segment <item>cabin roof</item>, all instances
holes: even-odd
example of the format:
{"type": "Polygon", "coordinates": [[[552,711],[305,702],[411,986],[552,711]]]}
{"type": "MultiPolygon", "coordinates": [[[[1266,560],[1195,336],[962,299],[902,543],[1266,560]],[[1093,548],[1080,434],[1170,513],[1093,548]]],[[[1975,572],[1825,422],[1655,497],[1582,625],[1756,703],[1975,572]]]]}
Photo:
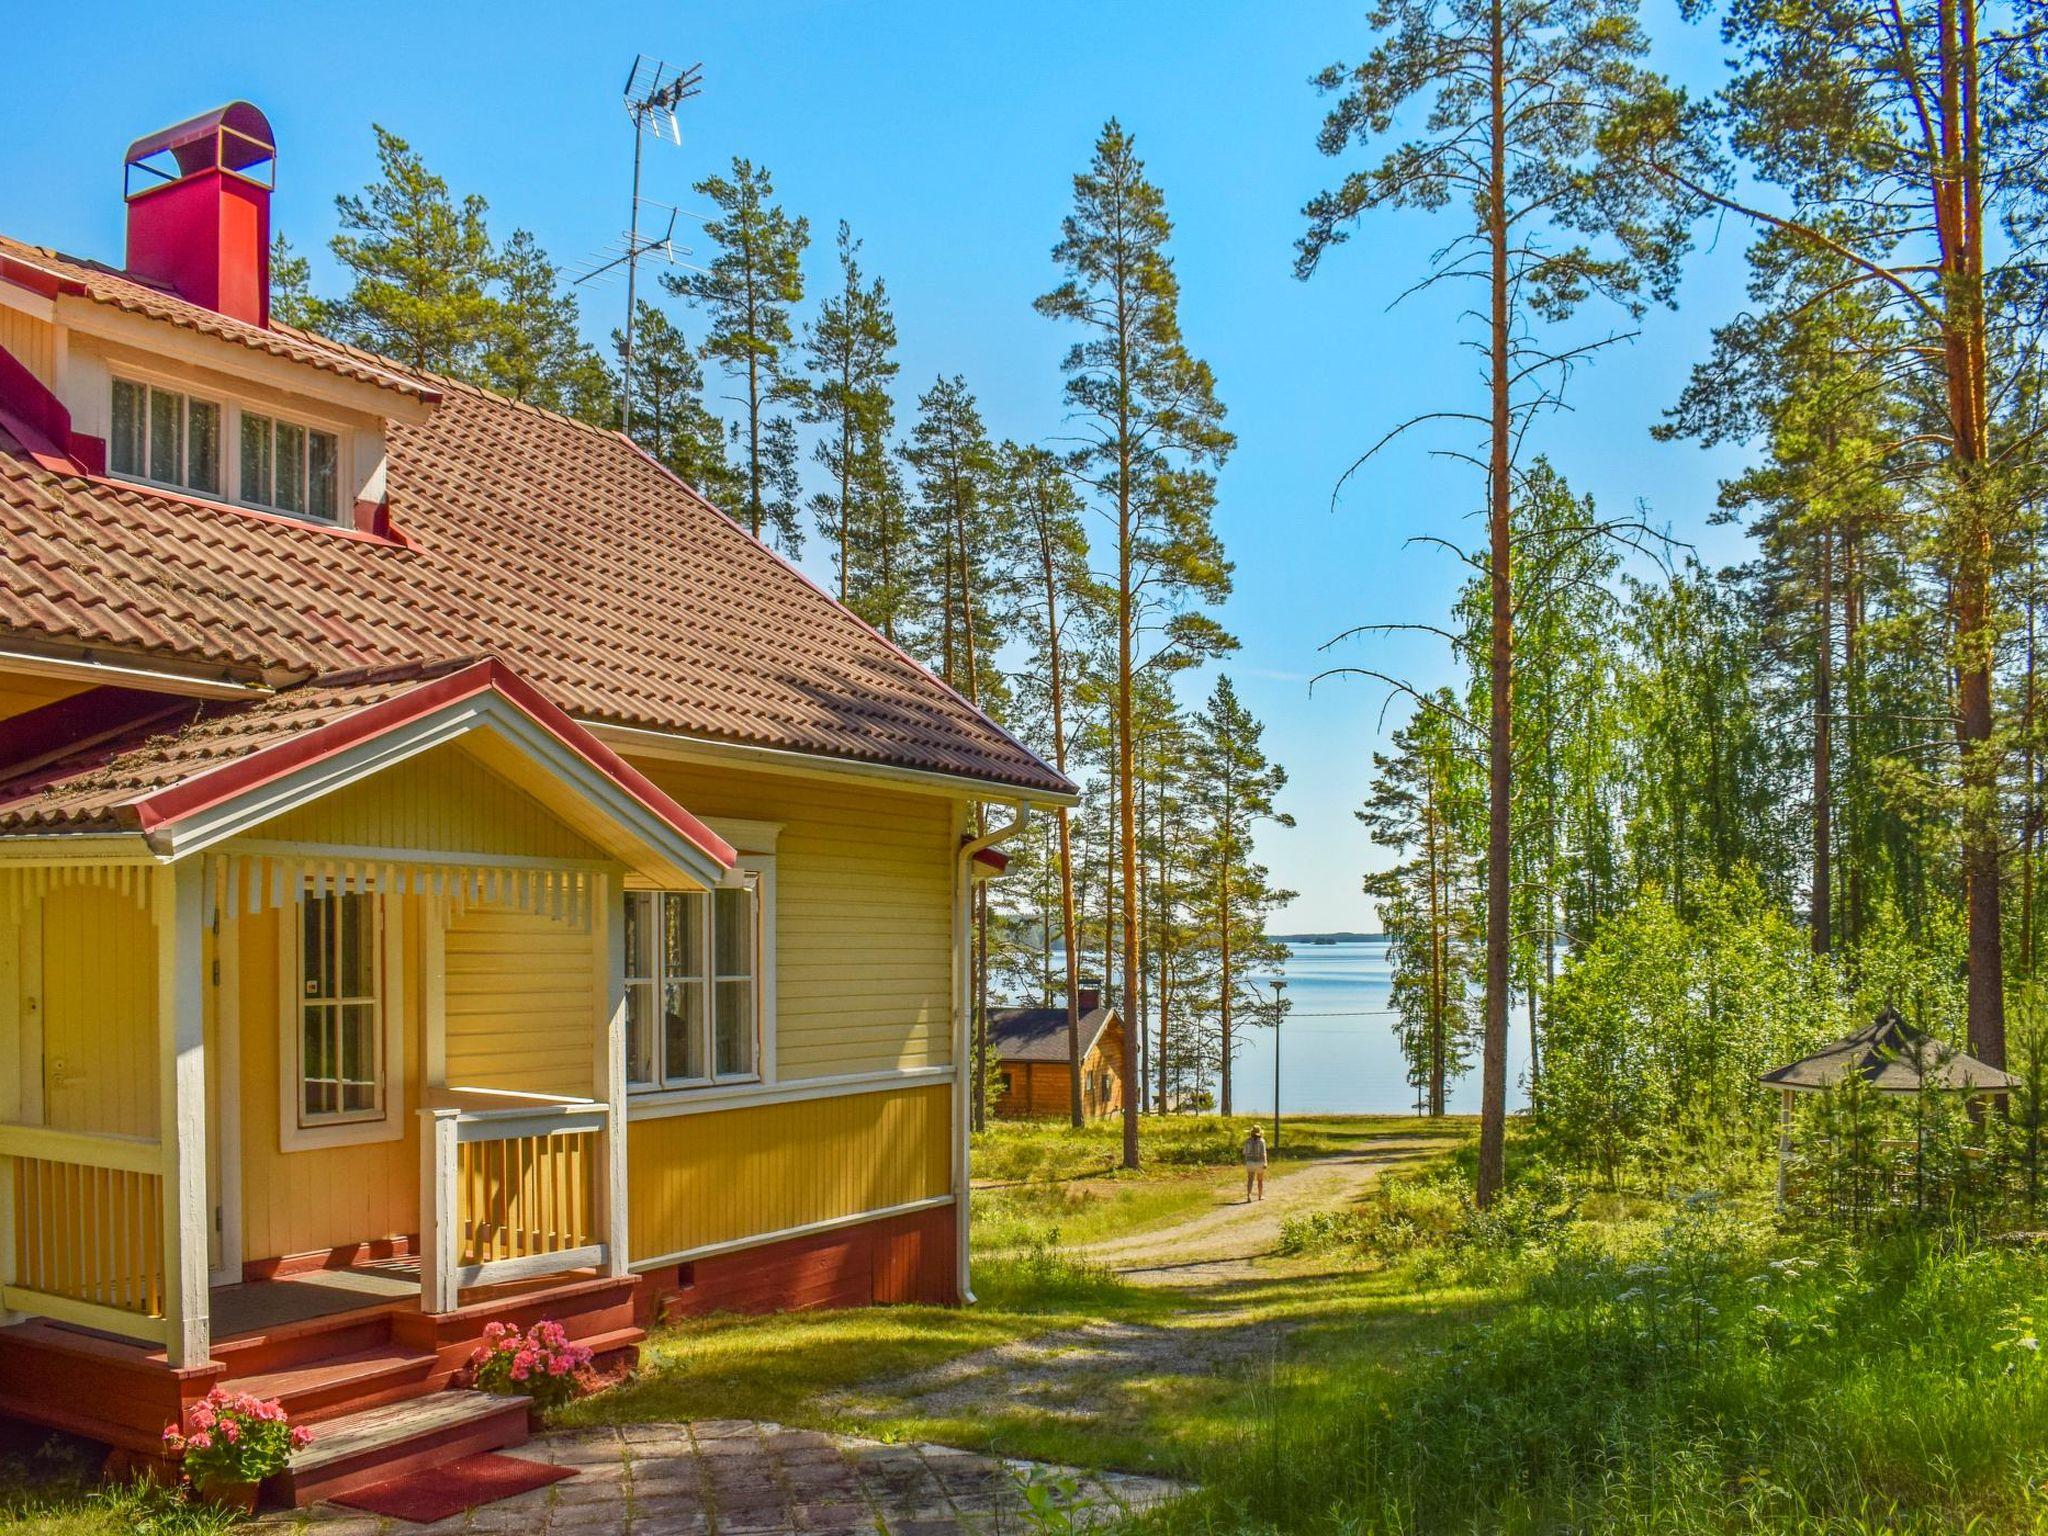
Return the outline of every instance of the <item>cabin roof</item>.
{"type": "Polygon", "coordinates": [[[388,421],[388,538],[311,525],[54,466],[0,414],[0,637],[65,643],[261,674],[274,685],[367,668],[431,664],[472,654],[497,657],[579,721],[959,778],[1001,793],[1071,798],[1071,782],[625,437],[289,328],[249,326],[108,269],[0,239],[0,281],[65,285],[95,301],[437,403],[421,419],[388,421]]]}
{"type": "MultiPolygon", "coordinates": [[[[1005,1009],[991,1013],[989,1028],[990,1051],[1004,1061],[1068,1063],[1067,1009],[1059,1007],[1005,1009]]],[[[1081,1016],[1080,1037],[1083,1059],[1096,1048],[1110,1023],[1116,1018],[1114,1008],[1102,1004],[1081,1016]]]]}

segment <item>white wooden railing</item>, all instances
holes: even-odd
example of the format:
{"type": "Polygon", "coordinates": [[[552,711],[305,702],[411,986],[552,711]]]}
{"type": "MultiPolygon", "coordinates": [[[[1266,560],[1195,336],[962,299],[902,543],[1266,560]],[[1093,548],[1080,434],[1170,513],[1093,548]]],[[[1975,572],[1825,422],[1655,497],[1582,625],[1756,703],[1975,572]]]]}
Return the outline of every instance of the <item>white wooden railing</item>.
{"type": "Polygon", "coordinates": [[[422,1308],[429,1313],[453,1310],[463,1289],[582,1269],[611,1269],[610,1214],[617,1208],[608,1153],[609,1107],[601,1101],[468,1089],[444,1089],[422,1108],[421,1268],[422,1308]]]}
{"type": "Polygon", "coordinates": [[[0,1307],[161,1343],[166,1340],[163,1148],[156,1140],[122,1135],[84,1133],[16,1124],[0,1124],[0,1199],[8,1209],[0,1227],[0,1307]]]}

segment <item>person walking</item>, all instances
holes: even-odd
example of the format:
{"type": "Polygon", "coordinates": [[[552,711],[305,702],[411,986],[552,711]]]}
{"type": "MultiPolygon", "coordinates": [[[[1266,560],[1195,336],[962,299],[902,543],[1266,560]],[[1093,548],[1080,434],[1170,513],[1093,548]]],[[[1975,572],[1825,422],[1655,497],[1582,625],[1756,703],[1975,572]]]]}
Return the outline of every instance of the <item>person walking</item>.
{"type": "Polygon", "coordinates": [[[1245,1203],[1252,1203],[1255,1190],[1257,1200],[1263,1201],[1265,1176],[1268,1163],[1268,1151],[1262,1128],[1255,1123],[1241,1148],[1247,1176],[1245,1203]]]}

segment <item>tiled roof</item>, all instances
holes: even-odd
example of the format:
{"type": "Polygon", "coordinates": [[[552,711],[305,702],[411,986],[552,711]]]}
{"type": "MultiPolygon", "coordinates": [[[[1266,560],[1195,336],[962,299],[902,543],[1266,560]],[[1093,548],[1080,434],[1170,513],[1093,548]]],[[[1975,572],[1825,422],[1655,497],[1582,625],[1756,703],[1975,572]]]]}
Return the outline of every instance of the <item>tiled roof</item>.
{"type": "MultiPolygon", "coordinates": [[[[1023,1008],[991,1012],[989,1029],[990,1051],[1003,1061],[1069,1062],[1066,1008],[1047,1008],[1023,1008]]],[[[1083,1059],[1092,1051],[1115,1014],[1112,1008],[1104,1004],[1083,1015],[1080,1020],[1080,1040],[1083,1059]]]]}
{"type": "Polygon", "coordinates": [[[206,771],[241,759],[417,687],[424,678],[419,668],[381,675],[368,674],[312,683],[253,702],[166,700],[99,745],[0,782],[0,833],[130,829],[136,824],[131,808],[154,792],[188,782],[206,771]]]}
{"type": "Polygon", "coordinates": [[[329,674],[270,696],[196,702],[128,689],[102,688],[67,697],[18,718],[0,741],[0,838],[53,832],[123,831],[173,837],[180,826],[259,791],[271,794],[282,779],[351,749],[457,711],[475,726],[478,700],[489,697],[536,728],[663,824],[656,840],[686,870],[705,861],[722,873],[736,857],[730,845],[500,662],[483,657],[329,674]]]}
{"type": "Polygon", "coordinates": [[[405,371],[283,326],[265,329],[183,300],[158,287],[111,268],[0,236],[0,277],[39,275],[57,287],[101,304],[351,379],[428,401],[439,398],[439,387],[405,371]]]}
{"type": "MultiPolygon", "coordinates": [[[[1050,767],[621,436],[437,378],[443,399],[424,424],[390,423],[389,507],[397,540],[369,539],[38,466],[0,429],[0,631],[298,676],[467,655],[497,656],[575,718],[939,774],[1060,795],[1072,787],[1050,767]]],[[[319,349],[373,367],[377,361],[321,342],[319,349]]],[[[194,307],[159,294],[155,302],[185,312],[194,307]]]]}

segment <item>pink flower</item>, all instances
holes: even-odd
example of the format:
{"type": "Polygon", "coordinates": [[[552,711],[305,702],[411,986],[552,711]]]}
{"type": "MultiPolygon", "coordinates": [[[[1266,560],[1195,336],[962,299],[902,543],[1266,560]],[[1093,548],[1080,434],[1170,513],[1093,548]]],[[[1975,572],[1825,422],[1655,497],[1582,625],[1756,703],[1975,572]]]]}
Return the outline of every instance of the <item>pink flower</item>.
{"type": "Polygon", "coordinates": [[[202,1451],[210,1449],[213,1443],[212,1437],[204,1430],[193,1433],[189,1438],[188,1445],[190,1449],[202,1451]]]}
{"type": "Polygon", "coordinates": [[[301,1449],[311,1444],[314,1438],[313,1432],[305,1426],[295,1426],[290,1431],[290,1443],[294,1449],[301,1449]]]}
{"type": "Polygon", "coordinates": [[[231,1445],[239,1442],[241,1435],[241,1427],[238,1421],[228,1420],[221,1427],[222,1437],[231,1445]]]}

